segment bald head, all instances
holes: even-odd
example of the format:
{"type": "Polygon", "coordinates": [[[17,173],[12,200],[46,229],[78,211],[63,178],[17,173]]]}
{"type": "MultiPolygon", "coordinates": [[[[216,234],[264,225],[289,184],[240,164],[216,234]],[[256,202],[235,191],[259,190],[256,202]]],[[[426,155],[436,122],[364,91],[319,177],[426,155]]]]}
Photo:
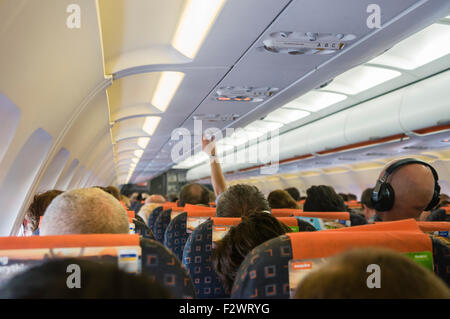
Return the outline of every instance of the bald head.
{"type": "Polygon", "coordinates": [[[129,223],[127,213],[118,200],[111,195],[97,188],[87,188],[69,191],[62,194],[53,200],[47,209],[41,224],[40,235],[84,234],[113,233],[129,233],[129,223]]]}
{"type": "Polygon", "coordinates": [[[179,206],[185,206],[185,204],[200,205],[204,205],[208,206],[209,202],[209,192],[203,185],[196,183],[192,183],[187,185],[184,185],[180,192],[179,206]]]}
{"type": "Polygon", "coordinates": [[[165,198],[161,195],[151,195],[145,200],[145,204],[156,203],[162,204],[166,202],[165,198]]]}
{"type": "MultiPolygon", "coordinates": [[[[387,182],[389,182],[394,189],[395,197],[394,205],[391,210],[383,212],[376,212],[384,221],[388,221],[406,219],[411,218],[418,219],[423,210],[425,209],[432,199],[434,191],[434,179],[433,174],[429,167],[415,163],[402,166],[398,168],[388,177],[387,182]]],[[[380,175],[380,179],[384,175],[387,168],[395,162],[390,162],[383,170],[380,175]]]]}

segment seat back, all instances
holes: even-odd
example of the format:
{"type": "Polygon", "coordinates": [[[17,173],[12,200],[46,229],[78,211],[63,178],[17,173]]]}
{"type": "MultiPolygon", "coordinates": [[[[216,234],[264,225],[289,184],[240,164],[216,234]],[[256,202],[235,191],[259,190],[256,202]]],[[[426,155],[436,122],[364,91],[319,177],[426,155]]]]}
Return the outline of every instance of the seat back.
{"type": "MultiPolygon", "coordinates": [[[[183,263],[193,279],[195,289],[198,298],[225,298],[229,296],[225,291],[219,279],[212,263],[212,252],[214,247],[214,243],[223,238],[231,227],[240,223],[243,218],[227,218],[213,217],[196,228],[189,237],[186,243],[183,254],[183,263]]],[[[298,232],[298,220],[294,217],[288,217],[286,218],[279,218],[279,220],[298,232]]]]}
{"type": "Polygon", "coordinates": [[[285,208],[281,209],[272,209],[271,212],[274,217],[288,217],[295,216],[295,214],[298,214],[303,212],[303,210],[299,209],[294,209],[285,208]]]}
{"type": "Polygon", "coordinates": [[[187,239],[194,229],[204,222],[209,218],[214,216],[214,213],[208,212],[201,212],[190,211],[186,212],[172,212],[171,216],[171,220],[166,230],[164,235],[164,239],[163,244],[167,247],[182,261],[183,252],[187,239]]]}
{"type": "Polygon", "coordinates": [[[161,206],[159,206],[154,209],[153,210],[149,215],[147,224],[149,228],[153,231],[154,225],[155,222],[160,213],[163,211],[163,207],[161,206]]]}
{"type": "Polygon", "coordinates": [[[172,209],[168,209],[161,212],[157,218],[153,226],[153,232],[156,240],[162,243],[164,241],[164,237],[165,231],[167,227],[170,222],[171,217],[172,209]]]}
{"type": "Polygon", "coordinates": [[[225,291],[215,271],[212,261],[212,236],[213,220],[210,219],[199,226],[192,232],[187,241],[183,252],[183,256],[182,260],[184,265],[192,279],[196,295],[198,299],[223,298],[227,298],[230,296],[225,291]]]}
{"type": "Polygon", "coordinates": [[[374,246],[390,248],[400,252],[406,253],[412,258],[433,270],[433,264],[436,260],[434,256],[436,242],[431,240],[429,236],[420,231],[414,220],[409,220],[398,222],[355,227],[354,231],[350,228],[313,232],[290,233],[271,240],[257,247],[249,253],[239,269],[232,291],[231,298],[289,298],[301,280],[309,271],[313,270],[327,258],[352,248],[374,246]]]}
{"type": "Polygon", "coordinates": [[[142,254],[142,272],[148,275],[152,279],[157,281],[164,285],[171,293],[174,298],[181,299],[192,299],[196,298],[193,284],[191,278],[179,259],[169,250],[160,243],[154,240],[142,238],[141,240],[142,254]]]}
{"type": "Polygon", "coordinates": [[[153,240],[142,238],[138,235],[120,234],[85,234],[81,235],[40,236],[32,237],[0,237],[0,268],[0,284],[16,273],[32,266],[38,265],[50,259],[65,258],[81,258],[100,262],[115,263],[123,270],[130,273],[142,273],[166,287],[175,298],[195,298],[194,288],[189,276],[177,258],[161,244],[153,240]]]}
{"type": "Polygon", "coordinates": [[[32,266],[38,265],[50,259],[65,258],[70,257],[88,259],[100,262],[114,262],[122,269],[128,272],[137,273],[141,271],[141,249],[138,235],[120,234],[91,234],[87,235],[71,235],[49,236],[13,237],[0,237],[0,263],[2,270],[0,273],[0,282],[7,279],[13,274],[32,266]]]}

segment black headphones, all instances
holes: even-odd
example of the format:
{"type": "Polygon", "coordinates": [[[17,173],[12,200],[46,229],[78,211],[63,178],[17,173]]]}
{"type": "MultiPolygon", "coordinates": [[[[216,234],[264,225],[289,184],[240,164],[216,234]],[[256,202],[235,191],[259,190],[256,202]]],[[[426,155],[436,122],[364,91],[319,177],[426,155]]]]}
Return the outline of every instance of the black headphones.
{"type": "Polygon", "coordinates": [[[378,180],[374,189],[372,193],[372,201],[374,208],[378,211],[388,211],[393,207],[395,198],[394,190],[390,184],[387,181],[388,176],[392,174],[395,170],[403,166],[411,164],[420,164],[429,167],[431,170],[435,180],[434,191],[432,199],[424,210],[428,211],[438,204],[440,199],[440,187],[438,183],[438,175],[436,171],[432,166],[425,162],[412,158],[407,158],[398,161],[394,163],[387,168],[383,177],[378,180]]]}

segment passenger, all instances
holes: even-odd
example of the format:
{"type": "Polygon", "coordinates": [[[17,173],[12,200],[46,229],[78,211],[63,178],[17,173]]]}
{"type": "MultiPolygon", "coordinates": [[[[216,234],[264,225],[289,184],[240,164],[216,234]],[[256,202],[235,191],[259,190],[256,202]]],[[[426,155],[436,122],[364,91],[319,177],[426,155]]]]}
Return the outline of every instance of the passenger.
{"type": "MultiPolygon", "coordinates": [[[[344,212],[349,211],[343,200],[342,196],[338,195],[335,191],[333,187],[324,185],[310,187],[307,191],[307,197],[304,203],[303,208],[303,212],[344,212]]],[[[352,226],[362,225],[367,223],[366,219],[362,216],[356,213],[350,212],[350,218],[352,226]]]]}
{"type": "Polygon", "coordinates": [[[126,209],[130,209],[131,205],[131,203],[128,197],[122,194],[120,194],[120,201],[128,208],[126,209]]]}
{"type": "MultiPolygon", "coordinates": [[[[405,159],[388,163],[381,173],[377,185],[381,185],[381,179],[386,178],[385,182],[390,184],[392,191],[388,190],[391,196],[382,202],[388,203],[391,208],[381,211],[378,207],[377,214],[383,221],[392,221],[411,218],[418,219],[421,214],[432,200],[435,189],[435,180],[432,172],[430,168],[423,164],[417,163],[411,163],[398,167],[386,177],[386,169],[391,170],[392,166],[397,164],[405,159]]],[[[377,204],[373,205],[377,208],[377,204]]]]}
{"type": "MultiPolygon", "coordinates": [[[[52,260],[41,265],[33,267],[13,277],[4,285],[0,289],[0,299],[101,299],[136,299],[171,298],[170,293],[164,288],[144,275],[135,275],[126,273],[118,268],[117,264],[107,263],[100,263],[87,260],[69,258],[71,259],[60,259],[52,260]],[[71,282],[69,278],[71,274],[68,270],[70,265],[78,265],[80,268],[79,287],[70,289],[67,282],[71,282]]],[[[73,279],[72,283],[77,284],[76,279],[73,279]]]]}
{"type": "Polygon", "coordinates": [[[216,153],[216,149],[215,145],[214,136],[209,140],[202,136],[202,148],[205,153],[209,156],[210,160],[211,176],[211,180],[215,196],[216,196],[216,204],[220,196],[226,189],[227,187],[226,181],[224,176],[216,153]]]}
{"type": "Polygon", "coordinates": [[[313,225],[308,222],[304,220],[298,220],[299,232],[306,232],[317,231],[317,230],[313,225]]]}
{"type": "Polygon", "coordinates": [[[240,217],[257,212],[265,212],[269,213],[271,212],[269,204],[264,195],[257,187],[243,184],[238,184],[230,187],[222,194],[218,200],[216,208],[216,217],[240,217]]]}
{"type": "Polygon", "coordinates": [[[165,200],[164,196],[158,194],[154,194],[150,196],[145,200],[145,204],[157,203],[158,204],[164,204],[166,202],[166,198],[165,200]]]}
{"type": "Polygon", "coordinates": [[[270,193],[269,194],[267,199],[272,210],[273,209],[290,208],[294,209],[298,209],[300,208],[296,201],[295,201],[287,191],[283,190],[275,190],[270,193]]]}
{"type": "Polygon", "coordinates": [[[45,213],[47,208],[53,200],[55,198],[59,195],[63,193],[63,191],[57,190],[50,190],[43,193],[35,195],[32,203],[31,203],[25,216],[26,224],[25,235],[29,235],[34,234],[38,235],[39,231],[38,226],[39,228],[40,219],[45,213]]]}
{"type": "Polygon", "coordinates": [[[161,195],[152,195],[146,199],[145,203],[140,209],[137,215],[138,216],[142,219],[144,223],[148,226],[148,219],[153,210],[158,207],[165,203],[165,198],[161,195]]]}
{"type": "Polygon", "coordinates": [[[114,186],[111,185],[107,187],[106,188],[110,194],[114,196],[117,200],[121,201],[120,192],[118,188],[114,186]]]}
{"type": "Polygon", "coordinates": [[[230,292],[239,267],[246,256],[252,249],[269,240],[292,231],[289,227],[281,223],[274,217],[270,214],[261,212],[257,212],[243,217],[241,223],[231,228],[225,236],[221,240],[216,243],[216,248],[213,250],[212,261],[218,276],[223,284],[225,291],[230,292]]]}
{"type": "Polygon", "coordinates": [[[191,183],[183,186],[180,192],[180,197],[178,202],[178,206],[183,207],[187,204],[197,205],[204,206],[209,206],[209,192],[203,185],[196,183],[191,183]]]}
{"type": "Polygon", "coordinates": [[[344,193],[339,193],[338,195],[342,198],[344,202],[346,202],[350,199],[348,199],[348,195],[344,193]]]}
{"type": "Polygon", "coordinates": [[[331,258],[316,271],[310,273],[302,280],[297,289],[294,298],[301,299],[387,299],[446,298],[450,298],[450,291],[444,282],[431,271],[400,253],[382,248],[365,248],[351,250],[331,258]],[[368,283],[377,284],[376,276],[372,281],[369,277],[375,270],[368,271],[368,265],[379,265],[379,286],[370,288],[368,283]]]}
{"type": "Polygon", "coordinates": [[[132,210],[137,214],[142,206],[144,205],[144,200],[141,193],[138,193],[138,194],[134,201],[133,200],[131,206],[131,210],[132,210]]]}
{"type": "Polygon", "coordinates": [[[178,195],[175,193],[171,193],[167,195],[167,201],[170,202],[177,202],[178,198],[178,195]]]}
{"type": "Polygon", "coordinates": [[[216,200],[216,196],[214,192],[213,191],[209,191],[209,201],[210,203],[214,203],[216,200]]]}
{"type": "Polygon", "coordinates": [[[425,215],[424,217],[426,221],[443,221],[450,222],[450,216],[444,209],[440,208],[435,210],[434,210],[425,215]]]}
{"type": "Polygon", "coordinates": [[[47,209],[41,224],[41,235],[87,234],[104,233],[129,233],[129,223],[126,211],[119,202],[111,195],[97,188],[84,188],[65,192],[53,200],[47,209]]]}
{"type": "Polygon", "coordinates": [[[290,188],[283,189],[288,192],[291,197],[297,202],[301,200],[300,193],[297,188],[293,187],[288,187],[290,188]]]}
{"type": "Polygon", "coordinates": [[[335,192],[334,188],[329,186],[323,185],[317,186],[311,186],[307,191],[307,197],[304,203],[303,208],[304,212],[343,212],[347,211],[343,198],[335,192]]]}
{"type": "Polygon", "coordinates": [[[361,203],[363,208],[363,212],[366,219],[369,223],[373,223],[375,222],[382,221],[381,220],[376,213],[376,211],[374,207],[373,208],[372,198],[373,188],[368,188],[362,193],[361,198],[361,203]]]}

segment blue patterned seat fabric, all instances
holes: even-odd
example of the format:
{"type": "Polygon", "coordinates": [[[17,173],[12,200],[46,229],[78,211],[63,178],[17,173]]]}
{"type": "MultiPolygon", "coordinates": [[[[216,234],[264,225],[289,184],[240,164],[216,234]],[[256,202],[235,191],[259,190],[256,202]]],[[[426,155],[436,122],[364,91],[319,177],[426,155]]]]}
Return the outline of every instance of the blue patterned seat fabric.
{"type": "Polygon", "coordinates": [[[183,255],[183,251],[187,240],[189,236],[187,232],[187,213],[185,212],[180,214],[170,221],[169,225],[168,225],[164,235],[164,245],[172,251],[179,259],[181,262],[183,255]]]}
{"type": "Polygon", "coordinates": [[[142,250],[142,273],[165,286],[171,293],[174,298],[179,299],[195,299],[195,294],[194,287],[191,279],[181,263],[176,256],[160,243],[156,241],[143,238],[141,238],[140,243],[142,250]]]}
{"type": "MultiPolygon", "coordinates": [[[[292,248],[290,239],[287,235],[283,235],[266,242],[252,250],[246,257],[239,269],[231,293],[231,298],[242,299],[289,299],[289,275],[288,264],[292,257],[292,248]]],[[[434,269],[436,274],[440,277],[450,286],[449,277],[449,263],[450,255],[449,248],[434,238],[432,240],[434,269]]]]}
{"type": "Polygon", "coordinates": [[[203,223],[194,230],[189,237],[186,243],[183,254],[183,263],[191,277],[193,282],[197,298],[200,299],[225,298],[229,298],[229,294],[226,293],[215,271],[212,261],[212,233],[213,221],[210,219],[203,223]]]}
{"type": "Polygon", "coordinates": [[[162,206],[158,206],[151,212],[148,218],[148,222],[147,224],[149,228],[153,231],[153,227],[156,220],[159,215],[163,210],[163,208],[162,206]]]}
{"type": "Polygon", "coordinates": [[[239,269],[232,289],[231,298],[246,299],[289,299],[289,280],[288,263],[292,256],[292,250],[290,238],[286,235],[282,235],[266,242],[253,249],[246,257],[242,263],[239,269]]]}
{"type": "Polygon", "coordinates": [[[162,243],[164,239],[165,230],[170,222],[171,214],[172,210],[168,209],[161,212],[157,218],[153,226],[153,232],[156,240],[162,243]]]}

